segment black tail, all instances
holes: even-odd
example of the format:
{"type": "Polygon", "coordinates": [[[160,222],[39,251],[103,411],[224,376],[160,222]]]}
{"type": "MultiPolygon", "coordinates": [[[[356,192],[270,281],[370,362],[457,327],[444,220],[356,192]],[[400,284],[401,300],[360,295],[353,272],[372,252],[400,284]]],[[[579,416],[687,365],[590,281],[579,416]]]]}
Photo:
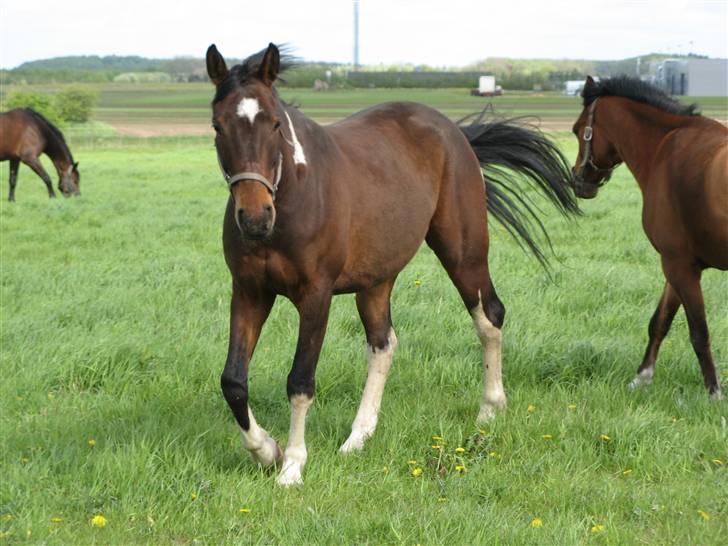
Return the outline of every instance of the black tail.
{"type": "Polygon", "coordinates": [[[518,181],[523,180],[530,186],[536,188],[565,216],[578,215],[580,211],[573,190],[573,177],[569,163],[556,145],[537,129],[524,122],[522,118],[483,123],[481,114],[460,120],[460,128],[467,138],[480,162],[484,174],[487,196],[487,209],[523,248],[528,248],[544,267],[548,269],[548,259],[532,235],[533,228],[538,228],[551,248],[551,242],[543,224],[538,215],[539,210],[528,194],[516,191],[518,181]],[[468,119],[474,119],[469,125],[461,125],[468,119]]]}

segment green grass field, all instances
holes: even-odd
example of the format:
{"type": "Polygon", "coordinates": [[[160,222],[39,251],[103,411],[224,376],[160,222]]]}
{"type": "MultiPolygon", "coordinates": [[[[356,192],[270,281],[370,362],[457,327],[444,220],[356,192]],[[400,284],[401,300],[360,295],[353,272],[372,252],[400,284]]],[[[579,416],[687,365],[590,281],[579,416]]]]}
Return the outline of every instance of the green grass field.
{"type": "MultiPolygon", "coordinates": [[[[728,404],[709,401],[690,342],[682,310],[661,351],[654,385],[636,393],[627,390],[646,343],[647,324],[663,286],[658,258],[641,231],[639,191],[624,166],[596,200],[584,203],[585,217],[569,222],[550,214],[546,220],[556,253],[553,282],[501,229],[493,227],[490,262],[495,284],[508,310],[504,335],[504,377],[509,409],[485,428],[474,426],[480,396],[481,350],[469,318],[443,269],[425,246],[400,276],[393,297],[393,317],[399,342],[376,433],[360,455],[344,457],[336,452],[350,431],[366,373],[364,336],[351,295],[335,298],[317,377],[318,393],[306,427],[309,456],[303,488],[279,489],[272,473],[257,468],[241,448],[239,434],[218,386],[226,351],[230,282],[221,251],[221,226],[226,197],[210,138],[91,138],[82,127],[68,134],[82,173],[82,198],[48,201],[42,182],[22,166],[15,205],[6,203],[8,163],[0,163],[3,199],[0,203],[0,359],[2,368],[0,430],[0,541],[10,544],[697,544],[724,544],[728,533],[728,404]],[[104,528],[90,524],[97,514],[106,519],[104,528]]],[[[269,319],[251,366],[251,405],[259,422],[280,441],[286,441],[289,413],[284,387],[296,340],[297,316],[291,304],[280,299],[269,319]]],[[[728,366],[727,275],[708,270],[703,281],[715,357],[725,379],[728,366]]],[[[561,140],[571,157],[575,154],[575,140],[566,134],[561,140]]]]}

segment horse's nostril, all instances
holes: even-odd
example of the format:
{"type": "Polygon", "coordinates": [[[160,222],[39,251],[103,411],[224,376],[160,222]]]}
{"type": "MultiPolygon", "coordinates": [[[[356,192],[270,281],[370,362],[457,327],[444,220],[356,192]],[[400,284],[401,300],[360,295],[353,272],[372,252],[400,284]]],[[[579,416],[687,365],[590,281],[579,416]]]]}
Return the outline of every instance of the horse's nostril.
{"type": "Polygon", "coordinates": [[[240,208],[237,212],[237,214],[238,224],[242,226],[244,224],[245,220],[245,210],[240,208]]]}
{"type": "Polygon", "coordinates": [[[270,214],[271,214],[273,210],[273,206],[270,204],[268,204],[264,206],[264,209],[265,213],[270,214]]]}

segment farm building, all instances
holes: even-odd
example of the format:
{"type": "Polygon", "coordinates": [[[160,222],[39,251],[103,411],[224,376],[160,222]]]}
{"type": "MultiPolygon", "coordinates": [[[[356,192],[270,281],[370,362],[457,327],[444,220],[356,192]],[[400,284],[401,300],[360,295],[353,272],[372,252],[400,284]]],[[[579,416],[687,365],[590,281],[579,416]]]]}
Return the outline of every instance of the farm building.
{"type": "Polygon", "coordinates": [[[676,95],[703,96],[728,96],[728,59],[665,59],[657,68],[655,76],[655,83],[671,94],[676,95]]]}

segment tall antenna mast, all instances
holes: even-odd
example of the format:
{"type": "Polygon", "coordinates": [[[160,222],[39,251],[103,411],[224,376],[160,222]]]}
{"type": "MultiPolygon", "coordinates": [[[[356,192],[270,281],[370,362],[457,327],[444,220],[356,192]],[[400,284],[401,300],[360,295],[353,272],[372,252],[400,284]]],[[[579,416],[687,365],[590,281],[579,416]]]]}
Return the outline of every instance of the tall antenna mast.
{"type": "Polygon", "coordinates": [[[360,65],[359,60],[359,0],[354,0],[354,40],[353,55],[354,57],[353,62],[355,71],[358,70],[360,65]]]}

